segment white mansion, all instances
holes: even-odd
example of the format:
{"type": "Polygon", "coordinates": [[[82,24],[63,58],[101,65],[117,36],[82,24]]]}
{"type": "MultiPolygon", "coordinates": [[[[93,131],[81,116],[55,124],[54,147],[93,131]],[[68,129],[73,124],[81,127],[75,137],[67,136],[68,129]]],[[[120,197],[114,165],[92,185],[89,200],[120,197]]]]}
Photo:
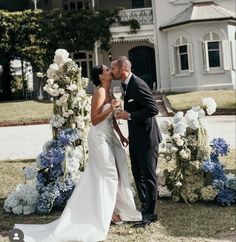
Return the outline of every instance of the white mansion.
{"type": "MultiPolygon", "coordinates": [[[[111,49],[107,52],[101,51],[98,45],[95,50],[87,51],[81,51],[72,57],[82,68],[84,76],[90,77],[91,68],[94,65],[103,63],[109,65],[112,58],[122,55],[128,56],[132,63],[134,73],[144,79],[151,88],[161,90],[165,92],[173,91],[178,92],[194,90],[221,89],[235,89],[236,49],[236,0],[139,0],[37,0],[37,8],[47,9],[58,8],[68,10],[78,10],[82,8],[94,8],[96,12],[100,9],[108,9],[112,10],[118,7],[121,8],[120,15],[123,21],[134,19],[138,20],[140,27],[136,32],[131,31],[130,26],[121,26],[115,25],[111,27],[112,38],[111,45],[111,49]]],[[[29,5],[33,8],[35,7],[32,0],[27,0],[29,5]]],[[[94,90],[91,83],[88,91],[94,90]]]]}
{"type": "MultiPolygon", "coordinates": [[[[89,77],[89,61],[101,63],[110,64],[110,59],[120,55],[125,55],[129,57],[133,66],[133,72],[141,77],[148,83],[151,88],[158,88],[165,92],[216,89],[235,89],[236,47],[236,25],[235,0],[217,0],[213,1],[193,0],[125,0],[121,1],[95,0],[93,3],[97,9],[112,9],[116,7],[124,7],[120,14],[123,20],[128,20],[133,18],[139,21],[141,28],[135,33],[131,33],[129,26],[114,26],[111,28],[112,36],[112,47],[108,53],[98,51],[98,57],[96,62],[96,53],[92,52],[86,56],[87,60],[79,59],[80,63],[86,60],[87,66],[87,73],[89,77]]],[[[78,6],[70,3],[75,2],[75,0],[64,0],[64,8],[66,3],[68,8],[78,6]]]]}

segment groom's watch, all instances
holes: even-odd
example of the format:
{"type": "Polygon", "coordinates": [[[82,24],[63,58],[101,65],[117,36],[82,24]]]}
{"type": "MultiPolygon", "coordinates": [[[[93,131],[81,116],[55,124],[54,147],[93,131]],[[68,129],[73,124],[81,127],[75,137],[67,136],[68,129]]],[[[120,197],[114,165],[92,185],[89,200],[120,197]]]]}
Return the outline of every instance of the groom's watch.
{"type": "Polygon", "coordinates": [[[129,112],[128,116],[128,120],[133,120],[131,118],[131,114],[129,112]]]}

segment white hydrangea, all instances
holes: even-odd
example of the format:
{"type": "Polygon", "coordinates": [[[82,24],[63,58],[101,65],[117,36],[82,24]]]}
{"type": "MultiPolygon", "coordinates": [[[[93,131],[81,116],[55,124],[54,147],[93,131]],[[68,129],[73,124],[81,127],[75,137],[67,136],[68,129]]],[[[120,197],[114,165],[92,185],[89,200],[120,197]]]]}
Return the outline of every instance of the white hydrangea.
{"type": "Polygon", "coordinates": [[[176,141],[179,140],[181,137],[179,133],[173,133],[175,134],[171,137],[176,141]]]}
{"type": "Polygon", "coordinates": [[[182,158],[184,159],[188,159],[188,157],[189,157],[187,152],[183,149],[179,152],[179,153],[182,158]]]}
{"type": "Polygon", "coordinates": [[[35,167],[27,166],[29,167],[26,167],[22,170],[24,170],[24,175],[26,180],[32,180],[36,177],[37,171],[35,167]]]}
{"type": "Polygon", "coordinates": [[[202,102],[204,106],[205,108],[206,106],[206,112],[207,110],[208,115],[212,115],[216,110],[217,105],[216,104],[215,100],[213,98],[209,97],[205,98],[204,99],[203,97],[202,102]]]}
{"type": "Polygon", "coordinates": [[[193,120],[189,120],[187,124],[188,124],[188,127],[194,130],[197,130],[195,129],[199,128],[200,125],[198,120],[196,119],[191,119],[193,120]]]}
{"type": "Polygon", "coordinates": [[[62,64],[63,64],[68,61],[69,53],[64,49],[58,49],[55,51],[54,60],[53,60],[58,66],[62,64]]]}
{"type": "Polygon", "coordinates": [[[191,109],[187,111],[185,115],[185,118],[187,121],[188,122],[192,120],[194,120],[198,119],[198,112],[192,109],[191,109]]]}
{"type": "Polygon", "coordinates": [[[177,145],[179,146],[183,146],[184,142],[184,140],[182,139],[178,139],[176,142],[177,145]]]}
{"type": "Polygon", "coordinates": [[[66,121],[65,119],[58,114],[54,115],[53,114],[49,122],[53,127],[60,128],[66,121]]]}
{"type": "Polygon", "coordinates": [[[74,184],[76,184],[77,183],[79,178],[81,174],[81,173],[79,169],[80,165],[80,163],[83,159],[83,154],[82,147],[80,146],[77,147],[72,149],[73,148],[66,149],[67,155],[66,169],[69,174],[70,172],[70,176],[74,184]]]}
{"type": "Polygon", "coordinates": [[[168,119],[164,119],[166,120],[161,121],[160,125],[160,129],[163,134],[169,134],[169,129],[171,128],[172,124],[170,120],[168,119]]]}
{"type": "Polygon", "coordinates": [[[53,63],[52,65],[51,63],[47,71],[47,77],[50,79],[54,79],[54,80],[58,78],[58,73],[57,73],[59,70],[59,66],[57,64],[53,63]]]}
{"type": "Polygon", "coordinates": [[[12,212],[17,215],[23,214],[26,215],[34,213],[36,209],[37,200],[39,195],[36,189],[35,185],[23,184],[18,184],[15,191],[12,192],[7,198],[4,203],[4,210],[9,213],[12,212]]]}
{"type": "Polygon", "coordinates": [[[174,133],[177,133],[181,135],[182,136],[184,136],[186,131],[187,126],[185,122],[181,121],[179,122],[174,124],[174,133]]]}
{"type": "Polygon", "coordinates": [[[177,123],[181,121],[184,117],[184,113],[181,111],[180,111],[176,113],[173,118],[174,123],[177,123]]]}

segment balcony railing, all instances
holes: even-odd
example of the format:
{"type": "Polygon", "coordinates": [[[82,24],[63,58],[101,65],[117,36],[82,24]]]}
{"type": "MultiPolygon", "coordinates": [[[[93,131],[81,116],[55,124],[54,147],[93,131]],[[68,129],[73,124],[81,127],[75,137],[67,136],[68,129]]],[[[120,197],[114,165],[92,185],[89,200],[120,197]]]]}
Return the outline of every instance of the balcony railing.
{"type": "Polygon", "coordinates": [[[140,25],[153,24],[153,17],[152,8],[140,8],[136,9],[131,9],[121,10],[119,14],[121,18],[121,21],[128,21],[132,19],[136,19],[139,23],[140,25]]]}

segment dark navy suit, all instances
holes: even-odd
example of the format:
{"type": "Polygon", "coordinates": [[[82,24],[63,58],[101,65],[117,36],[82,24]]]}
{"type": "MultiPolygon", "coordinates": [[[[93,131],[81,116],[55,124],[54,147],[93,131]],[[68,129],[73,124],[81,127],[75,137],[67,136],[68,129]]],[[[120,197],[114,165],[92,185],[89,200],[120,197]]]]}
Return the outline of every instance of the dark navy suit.
{"type": "Polygon", "coordinates": [[[155,209],[157,197],[157,179],[156,172],[158,153],[158,146],[162,139],[162,137],[157,123],[155,117],[159,112],[156,102],[148,85],[140,78],[133,74],[127,86],[124,98],[124,109],[131,114],[131,120],[128,120],[129,140],[129,147],[132,171],[135,181],[140,201],[145,209],[144,213],[151,214],[155,214],[155,209]]]}

